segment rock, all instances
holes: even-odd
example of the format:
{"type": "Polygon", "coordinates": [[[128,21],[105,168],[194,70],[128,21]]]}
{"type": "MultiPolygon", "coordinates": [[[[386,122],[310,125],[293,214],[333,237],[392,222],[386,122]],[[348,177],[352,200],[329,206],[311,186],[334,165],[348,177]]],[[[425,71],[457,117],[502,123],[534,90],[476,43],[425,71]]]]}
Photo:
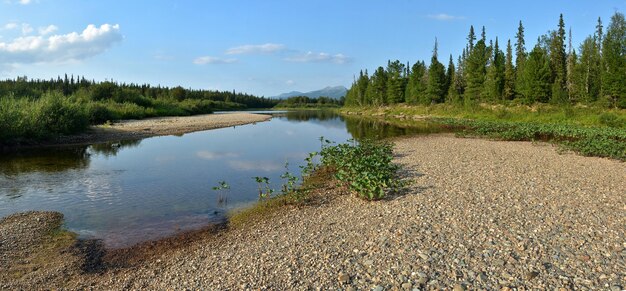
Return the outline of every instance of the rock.
{"type": "Polygon", "coordinates": [[[455,284],[453,288],[454,291],[465,291],[466,289],[466,287],[464,285],[460,284],[455,284]]]}
{"type": "Polygon", "coordinates": [[[535,271],[530,271],[526,273],[524,277],[527,280],[531,280],[535,278],[539,275],[539,273],[535,271]]]}
{"type": "Polygon", "coordinates": [[[349,275],[344,273],[340,273],[338,277],[338,281],[342,283],[348,283],[350,281],[350,277],[349,275]]]}
{"type": "Polygon", "coordinates": [[[614,286],[611,286],[610,290],[613,291],[620,291],[625,290],[621,287],[623,286],[616,285],[612,285],[614,286]]]}
{"type": "Polygon", "coordinates": [[[377,285],[373,287],[372,290],[373,291],[383,291],[384,289],[382,286],[378,285],[377,285]]]}
{"type": "Polygon", "coordinates": [[[402,289],[405,290],[410,290],[413,286],[414,285],[408,282],[402,284],[402,289]]]}

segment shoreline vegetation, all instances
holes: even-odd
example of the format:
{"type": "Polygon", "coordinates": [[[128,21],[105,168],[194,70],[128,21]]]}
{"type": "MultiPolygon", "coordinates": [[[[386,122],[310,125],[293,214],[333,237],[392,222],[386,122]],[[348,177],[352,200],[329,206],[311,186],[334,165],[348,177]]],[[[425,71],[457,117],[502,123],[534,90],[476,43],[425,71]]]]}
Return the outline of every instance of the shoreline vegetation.
{"type": "Polygon", "coordinates": [[[619,160],[626,161],[626,110],[622,109],[609,110],[592,107],[571,107],[563,108],[545,104],[532,107],[520,105],[515,107],[510,107],[487,104],[476,105],[469,107],[448,104],[424,105],[396,105],[376,107],[344,107],[338,111],[344,115],[376,120],[402,127],[409,127],[418,125],[426,121],[448,128],[452,132],[456,132],[458,136],[471,136],[512,141],[541,141],[554,143],[567,150],[571,150],[586,156],[606,157],[619,160]]]}

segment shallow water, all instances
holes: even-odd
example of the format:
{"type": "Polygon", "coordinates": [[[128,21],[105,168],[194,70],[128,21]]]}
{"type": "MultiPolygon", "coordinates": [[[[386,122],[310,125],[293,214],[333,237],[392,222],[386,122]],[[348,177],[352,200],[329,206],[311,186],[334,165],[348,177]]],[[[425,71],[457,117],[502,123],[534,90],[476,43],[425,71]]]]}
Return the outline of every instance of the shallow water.
{"type": "Polygon", "coordinates": [[[0,157],[0,217],[27,210],[52,210],[64,213],[67,228],[85,238],[103,239],[107,247],[124,247],[138,242],[155,239],[223,220],[227,211],[258,201],[258,188],[253,176],[267,176],[276,190],[282,186],[280,175],[286,171],[284,163],[289,162],[289,171],[298,176],[307,153],[320,150],[320,137],[337,142],[344,142],[352,138],[368,137],[373,138],[419,133],[425,129],[404,129],[362,120],[346,119],[329,112],[306,111],[302,112],[278,112],[270,121],[234,127],[191,133],[180,136],[166,136],[85,146],[40,149],[7,154],[0,157]],[[232,188],[220,193],[211,189],[223,180],[232,188]]]}

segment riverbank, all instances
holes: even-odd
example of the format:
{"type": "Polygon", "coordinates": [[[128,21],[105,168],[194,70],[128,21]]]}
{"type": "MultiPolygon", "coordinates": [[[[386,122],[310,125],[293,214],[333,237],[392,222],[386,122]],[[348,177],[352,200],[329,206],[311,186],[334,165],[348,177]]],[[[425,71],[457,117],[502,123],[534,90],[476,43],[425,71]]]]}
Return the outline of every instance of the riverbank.
{"type": "MultiPolygon", "coordinates": [[[[66,284],[57,287],[108,289],[286,289],[425,289],[500,289],[504,288],[549,289],[622,289],[626,284],[626,236],[623,227],[626,223],[626,208],[623,191],[626,187],[626,163],[607,159],[593,158],[558,152],[549,143],[511,142],[455,138],[450,134],[396,139],[396,162],[404,166],[406,176],[413,181],[406,192],[381,201],[367,202],[348,195],[341,189],[331,185],[317,190],[323,201],[302,206],[280,208],[263,219],[240,228],[233,228],[200,237],[186,245],[161,253],[135,264],[68,276],[66,284]]],[[[0,282],[1,289],[34,288],[54,288],[55,285],[39,285],[27,275],[9,282],[0,282]]]]}
{"type": "Polygon", "coordinates": [[[102,125],[92,126],[86,132],[73,135],[63,136],[53,140],[44,141],[36,144],[28,144],[19,147],[37,147],[44,146],[86,144],[109,142],[116,142],[122,140],[140,139],[154,136],[171,135],[180,135],[191,132],[221,128],[235,126],[264,121],[271,119],[270,115],[255,114],[247,113],[226,113],[224,114],[212,114],[188,116],[176,117],[160,117],[137,120],[124,120],[102,125]]]}

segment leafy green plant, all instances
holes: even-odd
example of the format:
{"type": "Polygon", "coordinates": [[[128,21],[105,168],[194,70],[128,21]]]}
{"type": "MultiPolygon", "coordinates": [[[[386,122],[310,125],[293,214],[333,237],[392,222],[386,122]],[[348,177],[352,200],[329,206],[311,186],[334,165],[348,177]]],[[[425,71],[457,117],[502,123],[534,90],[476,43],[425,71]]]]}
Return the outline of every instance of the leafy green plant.
{"type": "Polygon", "coordinates": [[[333,145],[325,144],[320,152],[321,160],[321,164],[334,170],[336,178],[347,185],[350,189],[354,191],[362,198],[369,200],[378,200],[384,198],[387,192],[396,190],[403,185],[402,181],[397,178],[397,173],[399,166],[393,163],[393,149],[391,144],[387,142],[377,142],[369,140],[365,140],[358,143],[348,143],[333,145]]]}
{"type": "Polygon", "coordinates": [[[218,203],[221,204],[225,203],[227,200],[227,193],[223,193],[226,192],[228,192],[230,189],[230,185],[225,181],[219,181],[217,186],[212,187],[213,190],[217,192],[218,192],[218,203]]]}
{"type": "Polygon", "coordinates": [[[257,176],[252,178],[258,183],[259,194],[259,198],[262,199],[267,199],[271,197],[271,195],[276,191],[270,187],[269,177],[263,177],[257,176]]]}

